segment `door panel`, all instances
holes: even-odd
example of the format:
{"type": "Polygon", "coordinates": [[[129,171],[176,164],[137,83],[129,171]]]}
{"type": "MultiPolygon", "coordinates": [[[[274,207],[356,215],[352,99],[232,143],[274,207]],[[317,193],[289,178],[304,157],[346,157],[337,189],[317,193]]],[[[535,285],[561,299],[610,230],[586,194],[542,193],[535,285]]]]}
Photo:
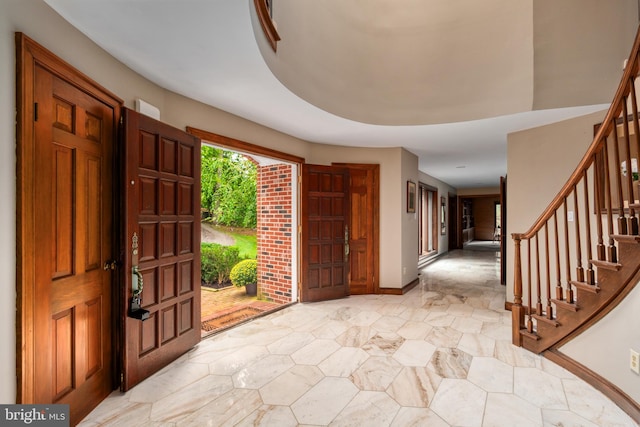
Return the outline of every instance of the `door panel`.
{"type": "Polygon", "coordinates": [[[71,422],[76,423],[103,399],[113,389],[112,338],[112,273],[101,268],[113,253],[113,201],[112,197],[113,143],[115,136],[114,109],[43,68],[36,66],[34,99],[38,113],[35,120],[34,183],[35,215],[33,240],[35,273],[34,336],[36,353],[34,357],[34,403],[70,404],[71,422]]]}
{"type": "Polygon", "coordinates": [[[350,257],[350,280],[349,285],[351,294],[372,294],[377,292],[378,246],[378,214],[379,210],[378,201],[378,165],[358,165],[340,164],[349,168],[350,180],[350,233],[349,237],[350,257]]]}
{"type": "Polygon", "coordinates": [[[150,118],[125,109],[126,143],[126,202],[125,211],[126,217],[124,313],[125,334],[124,375],[123,390],[127,390],[166,365],[187,351],[200,340],[200,219],[199,215],[200,173],[200,141],[194,137],[150,118]],[[138,266],[143,282],[140,307],[148,312],[148,319],[144,320],[127,316],[133,294],[133,267],[138,266]]]}
{"type": "Polygon", "coordinates": [[[345,237],[347,230],[350,212],[348,203],[349,181],[348,169],[343,168],[302,164],[302,194],[301,198],[303,270],[300,300],[304,302],[340,298],[349,295],[348,274],[349,270],[347,249],[345,237]]]}

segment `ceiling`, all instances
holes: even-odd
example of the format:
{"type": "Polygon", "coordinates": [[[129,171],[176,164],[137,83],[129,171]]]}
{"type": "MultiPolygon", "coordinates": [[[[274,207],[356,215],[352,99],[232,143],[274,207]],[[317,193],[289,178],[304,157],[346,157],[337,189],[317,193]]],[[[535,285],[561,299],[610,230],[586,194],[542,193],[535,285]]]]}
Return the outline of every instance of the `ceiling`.
{"type": "MultiPolygon", "coordinates": [[[[282,38],[276,54],[268,48],[256,20],[252,0],[45,0],[53,9],[110,54],[146,78],[167,89],[307,141],[357,147],[403,147],[419,156],[420,170],[459,189],[498,186],[500,176],[506,175],[506,137],[509,133],[605,109],[609,97],[584,98],[585,86],[594,82],[587,79],[580,88],[571,88],[583,98],[551,89],[546,97],[535,88],[552,87],[535,76],[536,64],[545,62],[543,46],[537,49],[531,1],[485,0],[480,8],[471,1],[464,10],[453,11],[450,0],[393,0],[372,0],[366,3],[354,0],[274,0],[274,19],[282,38]],[[535,104],[544,105],[544,110],[533,111],[535,104]]],[[[551,82],[555,73],[544,73],[551,82]]],[[[554,50],[547,58],[558,55],[554,50]]]]}

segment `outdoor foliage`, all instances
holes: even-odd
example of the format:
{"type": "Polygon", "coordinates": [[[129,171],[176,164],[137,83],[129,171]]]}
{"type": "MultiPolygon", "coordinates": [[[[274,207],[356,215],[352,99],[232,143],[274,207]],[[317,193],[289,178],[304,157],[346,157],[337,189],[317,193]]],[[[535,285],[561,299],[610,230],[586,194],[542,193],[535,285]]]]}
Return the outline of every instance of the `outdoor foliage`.
{"type": "Polygon", "coordinates": [[[229,226],[255,229],[257,221],[256,208],[256,189],[257,169],[255,165],[245,157],[240,154],[203,145],[201,158],[202,164],[202,183],[201,204],[204,209],[208,210],[214,223],[229,226]]]}
{"type": "Polygon", "coordinates": [[[241,261],[235,265],[231,271],[230,276],[231,281],[235,286],[239,287],[244,286],[248,284],[252,284],[257,283],[257,261],[248,259],[241,261]]]}
{"type": "Polygon", "coordinates": [[[210,284],[217,283],[222,284],[226,282],[230,279],[230,273],[233,267],[237,264],[240,259],[238,248],[233,246],[225,246],[214,243],[202,243],[201,248],[201,277],[204,282],[210,284]]]}

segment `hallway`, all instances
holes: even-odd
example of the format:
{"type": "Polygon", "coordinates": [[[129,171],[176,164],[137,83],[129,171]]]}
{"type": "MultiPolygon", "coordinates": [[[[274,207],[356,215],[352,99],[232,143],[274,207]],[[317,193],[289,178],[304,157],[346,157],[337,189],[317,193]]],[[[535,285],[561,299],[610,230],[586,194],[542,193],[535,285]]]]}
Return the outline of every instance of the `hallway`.
{"type": "Polygon", "coordinates": [[[504,289],[498,282],[499,271],[495,252],[460,250],[445,255],[422,271],[419,285],[403,296],[381,295],[357,296],[322,303],[297,304],[203,340],[197,347],[160,372],[125,394],[115,392],[85,419],[81,426],[220,426],[224,425],[263,426],[326,425],[383,426],[638,426],[628,416],[600,393],[567,371],[548,361],[511,344],[510,313],[504,310],[504,289]]]}

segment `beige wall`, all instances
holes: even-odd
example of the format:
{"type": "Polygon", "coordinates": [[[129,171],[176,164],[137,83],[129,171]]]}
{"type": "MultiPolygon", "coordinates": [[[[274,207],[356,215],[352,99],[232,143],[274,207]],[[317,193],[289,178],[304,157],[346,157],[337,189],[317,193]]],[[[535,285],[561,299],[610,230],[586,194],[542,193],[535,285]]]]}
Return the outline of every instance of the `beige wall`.
{"type": "Polygon", "coordinates": [[[417,157],[400,149],[345,149],[340,147],[311,144],[167,91],[146,80],[115,60],[78,32],[55,13],[41,0],[2,0],[0,24],[0,198],[3,202],[0,212],[0,227],[5,238],[0,242],[0,269],[3,273],[0,290],[3,296],[0,300],[0,336],[4,339],[0,351],[0,403],[15,403],[16,384],[15,351],[16,258],[15,247],[15,185],[15,71],[14,32],[21,31],[124,100],[126,106],[133,107],[134,99],[140,98],[160,108],[161,120],[178,128],[192,126],[266,147],[303,157],[309,162],[326,163],[346,161],[381,164],[381,287],[399,288],[417,278],[417,241],[417,231],[400,231],[406,227],[413,227],[417,223],[404,212],[406,179],[417,181],[417,157]],[[403,275],[403,266],[407,267],[407,273],[403,275]]]}
{"type": "MultiPolygon", "coordinates": [[[[605,112],[600,112],[558,123],[508,135],[507,223],[509,233],[526,232],[558,192],[574,170],[593,138],[593,125],[600,122],[604,117],[605,112]]],[[[619,306],[588,330],[562,347],[561,351],[614,384],[636,401],[640,403],[640,377],[629,371],[629,348],[640,352],[640,331],[637,327],[640,308],[640,285],[636,287],[619,306]]],[[[513,270],[514,248],[512,240],[507,238],[507,301],[513,301],[513,270]]],[[[575,209],[570,201],[569,210],[575,209]]],[[[593,177],[589,175],[589,182],[593,182],[593,177]]],[[[574,231],[570,229],[568,234],[572,235],[574,231]]],[[[579,203],[583,203],[580,196],[579,203]]]]}
{"type": "MultiPolygon", "coordinates": [[[[439,236],[438,247],[438,254],[442,254],[448,252],[449,234],[451,230],[448,220],[448,212],[450,208],[448,205],[448,198],[449,194],[456,195],[457,191],[455,188],[423,172],[419,172],[419,182],[429,185],[429,186],[437,188],[438,196],[438,206],[440,207],[440,201],[443,196],[447,202],[447,218],[444,220],[447,221],[446,232],[443,236],[438,229],[439,236]]],[[[441,209],[439,208],[438,211],[438,222],[440,222],[441,209]]]]}
{"type": "Polygon", "coordinates": [[[599,374],[617,386],[637,402],[640,403],[640,376],[632,372],[629,367],[630,348],[640,353],[640,328],[638,328],[638,319],[640,311],[640,286],[636,285],[629,295],[624,299],[618,307],[585,332],[560,348],[560,351],[599,374]]]}
{"type": "MultiPolygon", "coordinates": [[[[379,284],[381,288],[401,288],[404,284],[401,275],[400,267],[403,263],[403,251],[399,251],[398,248],[405,245],[400,229],[403,225],[404,219],[400,207],[406,202],[402,192],[398,187],[402,185],[401,181],[403,174],[403,149],[397,148],[365,149],[325,145],[313,145],[307,163],[328,165],[334,162],[380,164],[380,277],[379,284]]],[[[417,157],[415,167],[417,172],[417,157]]],[[[417,243],[416,245],[416,258],[417,256],[417,243]]]]}
{"type": "Polygon", "coordinates": [[[638,26],[638,0],[533,0],[534,94],[533,110],[605,103],[611,102],[621,76],[623,61],[628,58],[638,26]],[[594,28],[616,29],[611,31],[594,31],[594,28]],[[593,62],[594,56],[600,60],[593,62]]]}
{"type": "Polygon", "coordinates": [[[417,279],[418,273],[419,222],[417,208],[415,213],[407,213],[407,181],[411,181],[417,184],[419,180],[418,161],[418,157],[403,148],[401,151],[401,179],[398,185],[399,192],[402,196],[402,203],[395,208],[400,212],[401,236],[401,264],[397,267],[401,267],[400,272],[400,282],[402,286],[406,285],[417,279]]]}
{"type": "Polygon", "coordinates": [[[511,233],[524,233],[529,229],[560,190],[577,166],[593,139],[593,125],[602,121],[605,111],[553,124],[514,133],[508,135],[507,152],[507,234],[506,238],[507,250],[507,301],[513,301],[513,262],[514,246],[511,237],[511,233]]]}

